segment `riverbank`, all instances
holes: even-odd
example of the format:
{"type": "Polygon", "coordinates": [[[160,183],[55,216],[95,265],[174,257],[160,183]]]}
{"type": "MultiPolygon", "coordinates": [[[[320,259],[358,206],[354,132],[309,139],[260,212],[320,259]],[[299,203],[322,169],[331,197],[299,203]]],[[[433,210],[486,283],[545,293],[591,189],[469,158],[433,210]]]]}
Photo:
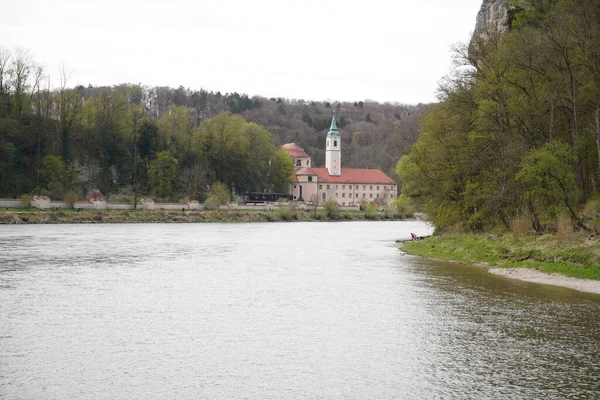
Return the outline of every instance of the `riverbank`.
{"type": "Polygon", "coordinates": [[[569,238],[560,238],[555,235],[531,236],[515,238],[511,235],[476,235],[472,234],[435,236],[421,241],[403,243],[399,247],[407,253],[446,261],[458,262],[488,268],[491,273],[530,282],[534,282],[566,287],[581,291],[600,294],[600,238],[581,233],[573,233],[569,238]]]}
{"type": "Polygon", "coordinates": [[[359,211],[341,211],[336,216],[331,216],[321,209],[316,213],[312,210],[291,210],[283,208],[272,211],[246,211],[231,210],[223,211],[168,211],[160,210],[156,211],[140,210],[82,210],[78,212],[73,210],[48,211],[33,209],[16,209],[0,212],[0,224],[36,224],[121,223],[197,223],[228,222],[271,222],[314,221],[350,221],[373,220],[401,220],[381,213],[374,216],[368,216],[359,211]]]}

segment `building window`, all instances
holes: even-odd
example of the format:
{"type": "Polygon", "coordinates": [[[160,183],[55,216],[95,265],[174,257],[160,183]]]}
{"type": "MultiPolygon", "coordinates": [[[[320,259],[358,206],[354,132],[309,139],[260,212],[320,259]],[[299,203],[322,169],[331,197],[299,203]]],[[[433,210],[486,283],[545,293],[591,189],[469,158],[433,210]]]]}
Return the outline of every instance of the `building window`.
{"type": "Polygon", "coordinates": [[[337,140],[334,140],[334,147],[337,147],[337,140]]]}
{"type": "Polygon", "coordinates": [[[363,199],[366,198],[366,194],[364,192],[363,195],[363,199]]]}
{"type": "Polygon", "coordinates": [[[294,195],[293,198],[295,201],[297,198],[297,196],[294,195]]]}
{"type": "Polygon", "coordinates": [[[323,189],[322,185],[319,185],[319,189],[322,190],[323,189]]]}
{"type": "Polygon", "coordinates": [[[370,197],[371,198],[373,198],[373,194],[371,192],[370,197]]]}
{"type": "Polygon", "coordinates": [[[345,198],[345,193],[342,193],[342,198],[345,198]]]}
{"type": "Polygon", "coordinates": [[[337,190],[339,185],[336,184],[335,189],[337,190]]]}
{"type": "Polygon", "coordinates": [[[324,191],[322,194],[322,200],[326,200],[326,194],[324,191]]]}
{"type": "Polygon", "coordinates": [[[330,185],[327,185],[326,188],[329,189],[330,189],[330,185]]]}
{"type": "Polygon", "coordinates": [[[297,160],[296,162],[296,166],[299,166],[297,167],[301,166],[301,160],[297,160]]]}
{"type": "Polygon", "coordinates": [[[345,185],[342,185],[342,190],[346,189],[345,188],[345,185]]]}
{"type": "Polygon", "coordinates": [[[307,160],[307,166],[310,166],[310,160],[307,160]]]}
{"type": "Polygon", "coordinates": [[[380,186],[378,186],[377,185],[376,190],[380,190],[380,186]]]}
{"type": "Polygon", "coordinates": [[[356,198],[360,197],[359,196],[358,192],[357,194],[356,192],[356,198]]]}
{"type": "Polygon", "coordinates": [[[311,182],[312,182],[313,178],[312,176],[308,176],[308,181],[311,182]]]}
{"type": "Polygon", "coordinates": [[[373,190],[373,186],[371,185],[370,184],[370,189],[368,190],[373,190]]]}
{"type": "Polygon", "coordinates": [[[298,187],[295,185],[292,187],[295,189],[298,187]]]}
{"type": "Polygon", "coordinates": [[[363,190],[366,190],[366,185],[363,185],[363,190]]]}
{"type": "Polygon", "coordinates": [[[359,188],[359,185],[356,185],[356,190],[360,189],[359,188]]]}

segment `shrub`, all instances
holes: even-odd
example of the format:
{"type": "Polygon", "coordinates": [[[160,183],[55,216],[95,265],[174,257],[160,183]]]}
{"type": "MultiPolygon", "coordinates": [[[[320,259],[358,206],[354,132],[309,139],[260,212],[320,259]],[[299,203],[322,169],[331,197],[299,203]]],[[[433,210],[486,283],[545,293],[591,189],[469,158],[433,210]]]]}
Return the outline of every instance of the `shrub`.
{"type": "Polygon", "coordinates": [[[73,208],[74,208],[74,203],[79,200],[79,197],[77,193],[71,190],[67,192],[64,199],[68,206],[68,207],[73,208]]]}
{"type": "MultiPolygon", "coordinates": [[[[289,204],[279,204],[277,209],[275,211],[275,215],[281,220],[286,221],[290,221],[297,218],[295,214],[296,213],[296,209],[295,204],[294,204],[290,202],[289,204]]],[[[282,202],[277,202],[280,203],[282,202]]]]}
{"type": "Polygon", "coordinates": [[[394,207],[396,211],[396,214],[401,216],[410,218],[414,216],[415,208],[409,198],[403,195],[396,197],[392,203],[392,207],[394,207]]]}
{"type": "Polygon", "coordinates": [[[114,202],[125,203],[132,205],[134,205],[135,194],[133,188],[131,187],[127,187],[122,189],[117,193],[116,194],[112,194],[108,197],[108,201],[114,202]]]}
{"type": "Polygon", "coordinates": [[[514,238],[517,239],[526,236],[530,234],[532,229],[532,224],[530,219],[525,216],[521,215],[514,218],[510,221],[510,227],[514,238]]]}
{"type": "Polygon", "coordinates": [[[20,196],[20,198],[21,206],[25,208],[30,208],[31,206],[31,201],[33,200],[33,196],[28,194],[24,194],[20,196]]]}
{"type": "Polygon", "coordinates": [[[225,184],[220,182],[216,182],[210,187],[209,191],[209,195],[207,199],[213,197],[217,200],[212,201],[218,201],[219,205],[228,203],[231,199],[231,195],[229,189],[225,184]]]}
{"type": "Polygon", "coordinates": [[[321,203],[325,211],[327,218],[331,219],[332,220],[336,220],[340,219],[341,213],[339,204],[334,200],[327,200],[321,203]]]}
{"type": "Polygon", "coordinates": [[[222,204],[217,196],[211,195],[205,200],[204,205],[204,210],[211,210],[209,211],[219,210],[220,205],[222,204]]]}
{"type": "Polygon", "coordinates": [[[564,243],[568,241],[572,238],[573,234],[573,225],[571,220],[567,215],[562,214],[558,216],[556,223],[556,233],[558,242],[564,243]]]}
{"type": "Polygon", "coordinates": [[[595,219],[600,218],[600,200],[596,199],[592,199],[594,200],[591,200],[586,203],[582,212],[583,217],[590,219],[595,219]]]}
{"type": "Polygon", "coordinates": [[[102,194],[99,189],[93,189],[88,193],[87,197],[89,201],[99,201],[103,200],[104,196],[102,194]]]}
{"type": "Polygon", "coordinates": [[[365,219],[374,220],[378,219],[378,212],[376,208],[370,205],[367,205],[364,211],[365,219]]]}

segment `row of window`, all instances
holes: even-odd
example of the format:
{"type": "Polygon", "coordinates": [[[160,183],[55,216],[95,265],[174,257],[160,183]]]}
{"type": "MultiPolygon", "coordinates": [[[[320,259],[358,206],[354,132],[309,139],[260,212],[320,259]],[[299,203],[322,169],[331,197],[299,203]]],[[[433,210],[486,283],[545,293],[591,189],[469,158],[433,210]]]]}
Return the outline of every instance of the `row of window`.
{"type": "MultiPolygon", "coordinates": [[[[366,193],[363,193],[362,196],[363,199],[367,198],[366,197],[366,193]]],[[[342,198],[346,198],[346,193],[342,193],[342,198]]],[[[352,198],[352,193],[348,193],[348,198],[352,198]]],[[[373,198],[373,193],[369,193],[369,198],[373,198]]],[[[356,192],[355,197],[358,198],[359,196],[358,192],[357,194],[356,192]]],[[[387,194],[384,194],[383,197],[386,198],[387,198],[387,194]]],[[[336,197],[339,197],[339,195],[340,194],[336,193],[336,197]]]]}
{"type": "MultiPolygon", "coordinates": [[[[373,193],[369,193],[369,198],[373,199],[373,193]]],[[[346,193],[342,193],[341,197],[344,198],[346,198],[346,193]]],[[[363,199],[366,199],[366,193],[363,193],[362,196],[363,199]]],[[[348,198],[352,198],[352,193],[348,193],[348,198]]],[[[359,194],[357,192],[355,195],[355,198],[359,198],[359,194]]],[[[383,194],[383,198],[387,198],[388,196],[387,194],[383,194]]],[[[323,193],[323,199],[325,199],[326,195],[326,193],[323,193]]],[[[339,197],[339,193],[336,193],[335,196],[338,197],[339,197]]],[[[294,185],[294,189],[298,188],[296,187],[298,186],[294,185]]]]}
{"type": "MultiPolygon", "coordinates": [[[[389,191],[391,187],[385,186],[384,185],[384,190],[389,191]]],[[[330,187],[334,185],[327,185],[326,184],[326,189],[330,189],[332,188],[330,187]]],[[[346,189],[346,185],[341,185],[341,189],[344,190],[346,189]]],[[[358,190],[360,189],[360,185],[355,185],[355,189],[358,190]]],[[[366,190],[367,185],[362,185],[362,190],[366,190]]],[[[374,186],[373,185],[369,185],[369,190],[373,190],[374,186]]],[[[335,190],[339,189],[339,185],[337,183],[335,186],[335,190]]],[[[348,185],[348,189],[351,190],[353,185],[348,185]]],[[[319,185],[319,189],[321,190],[323,189],[323,185],[319,185]]],[[[378,185],[377,184],[376,189],[376,190],[380,190],[380,186],[378,185]]]]}
{"type": "MultiPolygon", "coordinates": [[[[296,166],[298,167],[302,166],[302,161],[299,159],[297,159],[296,162],[296,166]]],[[[310,166],[310,160],[306,160],[306,165],[309,166],[310,166]]]]}

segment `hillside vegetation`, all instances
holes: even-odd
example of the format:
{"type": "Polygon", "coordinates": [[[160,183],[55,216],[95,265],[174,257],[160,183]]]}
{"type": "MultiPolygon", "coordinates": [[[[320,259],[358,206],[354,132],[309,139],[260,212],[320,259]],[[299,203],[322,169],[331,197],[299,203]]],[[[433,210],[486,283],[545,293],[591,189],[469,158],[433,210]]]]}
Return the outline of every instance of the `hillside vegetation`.
{"type": "Polygon", "coordinates": [[[56,199],[83,195],[93,189],[115,198],[133,193],[140,193],[161,199],[204,198],[207,190],[214,182],[221,182],[237,192],[260,191],[287,192],[293,167],[278,147],[283,143],[296,142],[312,155],[315,165],[324,164],[324,136],[335,111],[342,133],[343,162],[345,166],[379,168],[393,174],[395,164],[416,139],[422,111],[427,107],[376,103],[369,100],[354,102],[291,100],[187,89],[123,84],[107,87],[69,87],[70,72],[63,70],[58,78],[60,88],[48,89],[50,78],[26,50],[16,49],[11,51],[0,48],[0,196],[17,197],[23,194],[46,194],[56,199]]]}
{"type": "Polygon", "coordinates": [[[555,229],[559,216],[567,216],[575,227],[586,230],[597,230],[598,202],[600,178],[600,2],[593,0],[571,0],[539,1],[515,1],[510,11],[510,32],[503,34],[490,30],[478,33],[468,45],[457,46],[454,52],[455,70],[440,85],[440,101],[424,118],[419,138],[408,155],[404,156],[397,165],[397,173],[402,179],[404,193],[414,198],[426,212],[439,231],[488,231],[500,227],[509,228],[522,218],[527,221],[529,228],[539,233],[555,229]]]}

